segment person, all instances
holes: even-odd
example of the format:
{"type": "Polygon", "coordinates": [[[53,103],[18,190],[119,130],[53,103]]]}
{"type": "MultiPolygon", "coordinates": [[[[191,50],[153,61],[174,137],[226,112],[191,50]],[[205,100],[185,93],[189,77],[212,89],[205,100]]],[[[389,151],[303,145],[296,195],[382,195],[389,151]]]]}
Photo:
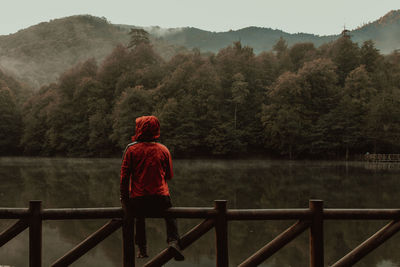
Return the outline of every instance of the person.
{"type": "MultiPolygon", "coordinates": [[[[154,215],[158,216],[163,215],[164,211],[172,206],[167,180],[172,179],[173,175],[172,161],[170,153],[167,147],[158,142],[160,135],[160,124],[158,119],[154,116],[144,116],[136,119],[135,135],[132,138],[133,143],[128,144],[124,153],[121,167],[120,184],[120,196],[122,207],[126,213],[126,217],[133,223],[133,214],[136,213],[136,227],[135,242],[138,247],[138,258],[148,257],[147,250],[145,224],[145,217],[154,215]]],[[[179,237],[177,227],[176,219],[168,216],[164,216],[166,224],[167,234],[167,242],[174,255],[175,260],[184,260],[179,244],[179,237]]]]}

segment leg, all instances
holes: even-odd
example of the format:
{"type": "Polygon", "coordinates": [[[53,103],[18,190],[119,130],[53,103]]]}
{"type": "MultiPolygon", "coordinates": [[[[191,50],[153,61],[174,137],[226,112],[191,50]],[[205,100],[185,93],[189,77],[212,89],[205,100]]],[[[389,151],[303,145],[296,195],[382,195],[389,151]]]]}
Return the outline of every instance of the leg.
{"type": "Polygon", "coordinates": [[[136,227],[135,238],[135,242],[138,246],[138,251],[139,249],[137,256],[139,258],[144,258],[148,257],[147,252],[147,246],[145,223],[145,217],[143,213],[143,210],[142,203],[141,199],[134,199],[133,202],[133,208],[135,212],[136,216],[136,227]]]}
{"type": "Polygon", "coordinates": [[[146,241],[145,219],[144,208],[146,207],[143,207],[144,203],[142,199],[143,198],[135,198],[133,199],[132,200],[132,212],[134,212],[136,216],[135,221],[136,221],[135,242],[138,246],[145,246],[147,242],[146,241]]]}
{"type": "Polygon", "coordinates": [[[146,246],[147,241],[146,238],[145,219],[144,217],[137,217],[136,220],[136,226],[135,243],[139,246],[146,246]]]}
{"type": "Polygon", "coordinates": [[[165,217],[166,226],[167,232],[167,242],[175,241],[179,241],[179,236],[178,232],[176,219],[171,217],[165,217]]]}
{"type": "MultiPolygon", "coordinates": [[[[177,226],[177,222],[175,218],[174,217],[164,216],[165,220],[167,233],[167,243],[168,243],[172,241],[179,241],[179,236],[177,226]]],[[[169,196],[163,196],[161,199],[161,203],[159,204],[160,208],[164,211],[172,207],[172,205],[171,200],[169,196]]]]}
{"type": "Polygon", "coordinates": [[[179,236],[178,234],[177,227],[176,219],[174,218],[169,217],[165,217],[167,232],[167,241],[169,248],[173,251],[175,260],[179,261],[183,261],[185,259],[184,256],[181,251],[179,236]]]}
{"type": "MultiPolygon", "coordinates": [[[[174,255],[175,260],[179,261],[183,261],[185,259],[184,256],[181,251],[180,244],[180,240],[177,227],[177,222],[175,218],[169,216],[165,216],[166,227],[167,231],[167,242],[170,250],[172,250],[175,256],[174,255]]],[[[169,196],[165,198],[164,205],[164,210],[168,209],[168,208],[172,207],[172,204],[169,196]]]]}
{"type": "Polygon", "coordinates": [[[145,218],[143,217],[140,217],[136,218],[136,229],[135,242],[138,246],[138,251],[139,249],[137,256],[139,258],[147,258],[148,256],[147,252],[146,239],[145,222],[145,218]]]}
{"type": "Polygon", "coordinates": [[[135,262],[134,257],[135,253],[134,240],[134,218],[132,214],[133,214],[129,209],[128,207],[124,206],[124,210],[123,225],[122,229],[123,235],[123,266],[135,266],[135,262]]]}

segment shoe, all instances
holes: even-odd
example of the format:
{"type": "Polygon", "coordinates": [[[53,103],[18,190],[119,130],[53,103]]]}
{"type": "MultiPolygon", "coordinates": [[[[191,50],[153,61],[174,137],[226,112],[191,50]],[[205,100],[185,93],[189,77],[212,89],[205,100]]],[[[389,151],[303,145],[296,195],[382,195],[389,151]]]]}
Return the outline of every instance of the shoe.
{"type": "Polygon", "coordinates": [[[139,247],[138,255],[137,253],[137,258],[147,258],[149,257],[147,253],[147,247],[145,246],[139,246],[138,249],[139,247]]]}
{"type": "Polygon", "coordinates": [[[174,240],[176,241],[170,241],[168,244],[169,248],[173,251],[174,255],[174,259],[177,261],[183,261],[185,259],[183,254],[181,252],[180,245],[179,247],[178,241],[174,240]]]}

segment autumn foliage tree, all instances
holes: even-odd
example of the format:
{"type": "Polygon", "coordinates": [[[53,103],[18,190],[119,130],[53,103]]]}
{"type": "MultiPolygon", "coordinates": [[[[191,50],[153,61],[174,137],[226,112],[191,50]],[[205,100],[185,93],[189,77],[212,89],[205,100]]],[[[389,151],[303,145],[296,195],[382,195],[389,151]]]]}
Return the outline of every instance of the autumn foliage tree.
{"type": "Polygon", "coordinates": [[[19,141],[21,136],[22,130],[22,126],[21,115],[14,95],[10,89],[3,84],[3,88],[0,80],[0,83],[0,142],[0,155],[4,155],[17,154],[19,147],[19,141]]]}
{"type": "Polygon", "coordinates": [[[204,54],[197,50],[181,52],[166,62],[155,52],[146,32],[135,28],[131,33],[131,42],[127,45],[118,45],[101,63],[90,59],[74,66],[61,75],[57,83],[44,86],[32,96],[25,94],[19,85],[0,75],[1,129],[2,139],[0,146],[4,155],[19,151],[28,155],[99,156],[118,156],[134,134],[135,117],[153,114],[159,117],[161,124],[161,141],[169,147],[175,157],[210,156],[239,157],[258,155],[282,156],[294,159],[311,157],[348,158],[355,154],[362,154],[366,152],[396,152],[400,147],[400,55],[397,51],[389,55],[382,55],[369,40],[359,46],[348,36],[344,36],[333,42],[317,47],[310,43],[299,43],[291,46],[282,38],[278,39],[272,50],[256,55],[251,47],[236,42],[214,54],[210,53],[204,54]]]}

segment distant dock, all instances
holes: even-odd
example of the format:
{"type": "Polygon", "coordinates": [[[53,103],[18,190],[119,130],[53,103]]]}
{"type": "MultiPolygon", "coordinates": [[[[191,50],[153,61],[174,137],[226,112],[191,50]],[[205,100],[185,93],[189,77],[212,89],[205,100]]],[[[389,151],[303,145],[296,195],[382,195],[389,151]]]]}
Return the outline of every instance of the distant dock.
{"type": "Polygon", "coordinates": [[[364,161],[375,162],[400,162],[400,154],[368,154],[364,155],[364,161]]]}

